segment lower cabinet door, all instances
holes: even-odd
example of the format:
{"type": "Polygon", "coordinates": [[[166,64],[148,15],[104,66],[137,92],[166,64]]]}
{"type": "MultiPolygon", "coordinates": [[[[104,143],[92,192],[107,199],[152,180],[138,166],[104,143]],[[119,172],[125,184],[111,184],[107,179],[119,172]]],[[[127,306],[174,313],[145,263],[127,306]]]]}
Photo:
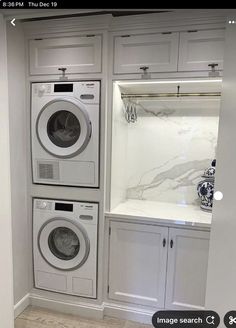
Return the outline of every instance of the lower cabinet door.
{"type": "Polygon", "coordinates": [[[210,232],[182,229],[169,228],[168,261],[166,294],[166,299],[165,308],[168,309],[179,310],[204,309],[205,301],[205,295],[207,275],[207,270],[210,232]]]}
{"type": "Polygon", "coordinates": [[[165,290],[165,284],[167,257],[167,248],[168,228],[142,224],[119,222],[110,222],[110,229],[109,274],[109,298],[115,300],[159,308],[164,308],[165,290]]]}

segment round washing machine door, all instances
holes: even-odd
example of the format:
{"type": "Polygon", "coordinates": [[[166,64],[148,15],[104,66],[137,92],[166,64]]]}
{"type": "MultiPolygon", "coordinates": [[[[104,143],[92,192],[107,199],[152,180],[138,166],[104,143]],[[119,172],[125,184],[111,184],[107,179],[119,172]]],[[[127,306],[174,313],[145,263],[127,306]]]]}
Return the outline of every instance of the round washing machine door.
{"type": "Polygon", "coordinates": [[[46,151],[54,156],[64,158],[73,157],[83,151],[87,146],[91,137],[92,129],[88,113],[84,107],[76,99],[58,98],[46,104],[41,110],[36,123],[36,130],[39,142],[46,151]]]}
{"type": "Polygon", "coordinates": [[[83,265],[86,261],[88,257],[90,250],[90,245],[88,236],[85,229],[78,223],[73,220],[68,219],[64,218],[57,217],[47,221],[42,227],[39,232],[38,237],[38,246],[41,254],[48,264],[55,268],[62,270],[73,270],[78,268],[83,265]]]}

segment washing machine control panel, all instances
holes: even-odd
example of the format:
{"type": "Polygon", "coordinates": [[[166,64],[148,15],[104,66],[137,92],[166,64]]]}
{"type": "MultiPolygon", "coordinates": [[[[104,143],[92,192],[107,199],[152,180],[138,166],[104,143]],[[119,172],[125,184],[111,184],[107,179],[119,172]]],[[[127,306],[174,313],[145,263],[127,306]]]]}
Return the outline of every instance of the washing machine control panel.
{"type": "Polygon", "coordinates": [[[40,97],[41,97],[46,94],[51,94],[52,89],[52,85],[50,84],[40,84],[36,83],[36,85],[35,83],[33,87],[34,93],[34,94],[39,96],[40,97]]]}
{"type": "Polygon", "coordinates": [[[65,82],[43,83],[33,83],[33,93],[36,97],[51,96],[55,95],[58,96],[72,96],[76,98],[85,103],[99,103],[100,93],[100,81],[81,81],[79,82],[65,82]]]}
{"type": "Polygon", "coordinates": [[[52,202],[44,200],[36,200],[35,204],[35,208],[37,209],[44,210],[52,210],[52,202]]]}
{"type": "Polygon", "coordinates": [[[35,209],[42,211],[49,211],[53,213],[64,212],[66,214],[75,219],[85,223],[96,224],[98,220],[98,204],[96,203],[74,202],[65,201],[61,201],[42,199],[35,199],[34,206],[35,209]]]}

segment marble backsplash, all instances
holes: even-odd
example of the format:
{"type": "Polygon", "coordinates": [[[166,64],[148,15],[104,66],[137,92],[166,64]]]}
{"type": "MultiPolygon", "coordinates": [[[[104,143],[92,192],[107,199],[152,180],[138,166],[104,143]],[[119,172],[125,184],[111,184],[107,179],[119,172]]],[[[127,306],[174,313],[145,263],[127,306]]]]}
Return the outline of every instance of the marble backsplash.
{"type": "Polygon", "coordinates": [[[219,102],[209,102],[204,105],[198,106],[199,101],[191,105],[191,102],[185,103],[181,108],[181,102],[178,108],[161,104],[159,108],[151,102],[140,103],[138,111],[138,119],[136,123],[132,124],[128,124],[127,164],[127,183],[126,198],[133,199],[167,202],[182,204],[200,204],[196,190],[197,184],[201,179],[201,175],[215,157],[218,131],[219,109],[219,102]]]}

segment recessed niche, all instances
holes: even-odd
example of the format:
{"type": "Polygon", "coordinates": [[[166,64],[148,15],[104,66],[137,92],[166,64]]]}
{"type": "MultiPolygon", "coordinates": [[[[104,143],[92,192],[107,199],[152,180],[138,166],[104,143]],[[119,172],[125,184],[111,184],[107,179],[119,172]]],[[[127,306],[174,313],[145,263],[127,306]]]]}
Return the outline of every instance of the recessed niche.
{"type": "Polygon", "coordinates": [[[113,93],[112,155],[111,176],[111,210],[122,202],[132,199],[168,203],[179,205],[200,206],[200,201],[197,194],[197,186],[205,169],[210,166],[211,162],[216,156],[221,90],[221,79],[208,79],[198,80],[147,81],[143,82],[131,81],[114,82],[113,93]],[[133,105],[131,112],[136,114],[135,120],[127,121],[127,113],[133,105]]]}

